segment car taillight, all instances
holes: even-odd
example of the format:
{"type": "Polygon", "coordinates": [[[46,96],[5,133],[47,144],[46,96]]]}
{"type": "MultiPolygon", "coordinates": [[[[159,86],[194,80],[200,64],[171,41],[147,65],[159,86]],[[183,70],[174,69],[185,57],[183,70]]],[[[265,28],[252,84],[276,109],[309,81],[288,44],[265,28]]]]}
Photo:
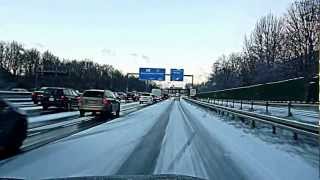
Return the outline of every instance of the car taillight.
{"type": "Polygon", "coordinates": [[[60,96],[61,100],[65,100],[69,99],[65,96],[61,96],[61,98],[60,96]]]}
{"type": "Polygon", "coordinates": [[[108,99],[104,98],[103,100],[103,104],[106,105],[112,104],[111,103],[108,99]]]}
{"type": "Polygon", "coordinates": [[[78,104],[81,105],[83,100],[83,98],[81,97],[77,97],[78,104]]]}

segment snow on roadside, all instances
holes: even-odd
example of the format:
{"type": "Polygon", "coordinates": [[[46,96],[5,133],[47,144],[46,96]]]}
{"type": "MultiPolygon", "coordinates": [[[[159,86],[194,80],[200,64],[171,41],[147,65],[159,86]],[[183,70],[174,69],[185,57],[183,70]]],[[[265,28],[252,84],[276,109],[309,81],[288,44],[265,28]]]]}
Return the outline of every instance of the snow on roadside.
{"type": "MultiPolygon", "coordinates": [[[[70,117],[74,116],[79,115],[79,111],[75,111],[71,112],[66,112],[56,113],[31,117],[28,118],[28,122],[31,123],[49,121],[53,121],[58,119],[70,117]]],[[[40,106],[35,106],[37,107],[32,107],[20,108],[23,109],[24,111],[31,110],[40,110],[43,108],[40,106]]],[[[135,102],[134,103],[130,103],[122,105],[121,104],[121,108],[131,107],[139,104],[135,102]]]]}
{"type": "MultiPolygon", "coordinates": [[[[312,124],[318,124],[320,116],[319,110],[304,110],[298,109],[294,107],[291,109],[292,115],[291,117],[288,117],[288,109],[285,107],[279,107],[269,106],[268,110],[270,115],[278,117],[293,119],[294,120],[312,124]]],[[[254,112],[257,113],[262,114],[266,114],[266,107],[262,105],[253,105],[254,112]]],[[[251,106],[250,104],[243,104],[242,106],[243,110],[250,111],[248,110],[252,107],[251,106]]],[[[234,103],[235,108],[239,109],[240,107],[240,103],[234,103]]],[[[230,102],[228,103],[229,107],[233,104],[230,102]]],[[[226,105],[226,103],[223,104],[226,105]]]]}
{"type": "Polygon", "coordinates": [[[282,150],[279,146],[291,146],[289,145],[279,145],[266,142],[251,134],[246,133],[243,131],[222,121],[218,116],[213,116],[209,114],[205,110],[198,108],[186,102],[182,102],[184,107],[191,111],[194,119],[199,123],[201,123],[211,135],[213,141],[219,141],[225,149],[229,157],[245,172],[259,179],[280,179],[278,180],[286,179],[295,180],[306,179],[311,180],[319,178],[318,166],[315,166],[307,162],[302,156],[282,150]]]}
{"type": "Polygon", "coordinates": [[[45,121],[53,121],[58,119],[70,117],[74,116],[79,115],[79,111],[75,111],[73,112],[66,112],[50,114],[46,115],[42,115],[33,117],[29,117],[28,120],[29,123],[33,123],[45,121]]]}

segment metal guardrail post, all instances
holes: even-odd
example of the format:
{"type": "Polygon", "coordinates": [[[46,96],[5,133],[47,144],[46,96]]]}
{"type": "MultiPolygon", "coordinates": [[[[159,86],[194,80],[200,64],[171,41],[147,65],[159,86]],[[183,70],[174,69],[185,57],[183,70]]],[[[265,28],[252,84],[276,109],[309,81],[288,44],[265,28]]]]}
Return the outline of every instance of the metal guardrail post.
{"type": "Polygon", "coordinates": [[[288,103],[288,116],[292,116],[292,114],[291,109],[292,105],[290,100],[288,103]]]}
{"type": "Polygon", "coordinates": [[[253,119],[251,122],[251,127],[254,128],[256,127],[255,121],[253,119]]]}
{"type": "Polygon", "coordinates": [[[275,134],[276,134],[276,127],[274,126],[272,126],[272,133],[275,134]]]}
{"type": "Polygon", "coordinates": [[[269,103],[270,102],[266,101],[266,114],[268,114],[269,113],[268,109],[269,103]]]}
{"type": "Polygon", "coordinates": [[[294,140],[297,140],[298,138],[298,136],[296,132],[294,132],[293,135],[294,140]]]}
{"type": "Polygon", "coordinates": [[[215,99],[213,99],[213,104],[215,104],[215,99]]]}
{"type": "Polygon", "coordinates": [[[232,108],[234,108],[234,98],[232,101],[232,108]]]}
{"type": "Polygon", "coordinates": [[[251,111],[255,110],[253,108],[253,100],[251,100],[251,104],[250,111],[251,111]]]}
{"type": "Polygon", "coordinates": [[[229,100],[227,98],[226,103],[226,107],[228,107],[229,100]]]}
{"type": "Polygon", "coordinates": [[[242,110],[242,100],[240,100],[240,110],[242,110]]]}

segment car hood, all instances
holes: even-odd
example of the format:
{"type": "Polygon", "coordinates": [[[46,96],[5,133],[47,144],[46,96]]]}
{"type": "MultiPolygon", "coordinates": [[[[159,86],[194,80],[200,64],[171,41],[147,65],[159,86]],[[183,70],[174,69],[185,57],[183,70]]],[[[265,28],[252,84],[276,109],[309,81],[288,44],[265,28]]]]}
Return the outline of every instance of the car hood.
{"type": "MultiPolygon", "coordinates": [[[[123,175],[105,176],[96,176],[78,177],[72,177],[58,178],[58,179],[59,180],[202,180],[204,179],[194,177],[181,175],[169,174],[165,174],[161,175],[123,175]]],[[[45,179],[48,180],[54,180],[52,179],[45,179]]],[[[53,178],[56,180],[57,178],[53,178]]]]}
{"type": "MultiPolygon", "coordinates": [[[[205,180],[201,178],[200,178],[182,175],[170,174],[163,174],[159,175],[122,175],[102,176],[88,176],[70,177],[66,177],[54,178],[42,179],[45,180],[205,180]]],[[[13,179],[11,180],[20,179],[22,178],[6,177],[0,177],[0,178],[13,179]]]]}

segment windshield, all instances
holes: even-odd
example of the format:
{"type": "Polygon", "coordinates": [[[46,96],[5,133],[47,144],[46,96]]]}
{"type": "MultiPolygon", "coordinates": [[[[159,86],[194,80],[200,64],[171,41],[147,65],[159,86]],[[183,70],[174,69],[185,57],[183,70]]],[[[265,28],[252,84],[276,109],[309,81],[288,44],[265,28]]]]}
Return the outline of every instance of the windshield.
{"type": "Polygon", "coordinates": [[[320,42],[320,0],[120,0],[0,0],[0,102],[5,102],[5,106],[0,104],[0,178],[47,179],[78,177],[88,178],[163,179],[192,177],[211,180],[320,180],[320,150],[319,72],[320,42]]]}
{"type": "Polygon", "coordinates": [[[56,89],[52,88],[48,88],[44,90],[44,93],[50,95],[63,95],[63,89],[56,89]]]}

